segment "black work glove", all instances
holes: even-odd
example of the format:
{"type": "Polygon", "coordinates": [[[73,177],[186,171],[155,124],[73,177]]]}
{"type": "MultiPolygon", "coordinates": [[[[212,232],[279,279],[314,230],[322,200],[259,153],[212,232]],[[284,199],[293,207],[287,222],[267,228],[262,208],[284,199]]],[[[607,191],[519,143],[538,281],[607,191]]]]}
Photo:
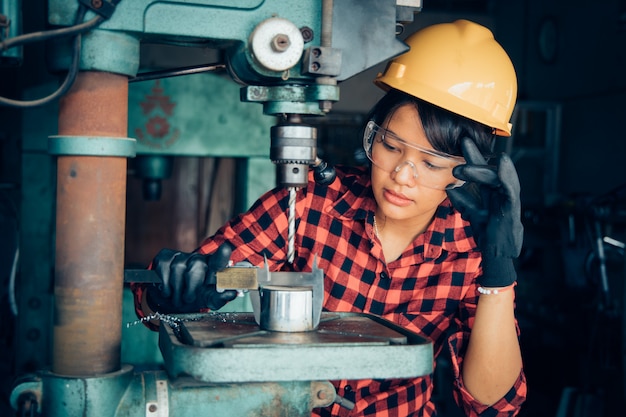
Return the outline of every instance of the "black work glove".
{"type": "Polygon", "coordinates": [[[515,167],[509,156],[503,153],[498,157],[496,167],[489,166],[473,141],[466,137],[461,144],[466,163],[453,168],[454,177],[478,185],[478,193],[472,193],[467,186],[448,190],[447,193],[453,205],[461,213],[462,217],[470,222],[478,245],[483,255],[483,274],[479,279],[479,284],[484,287],[503,287],[513,284],[517,278],[512,259],[519,257],[523,241],[523,227],[521,219],[520,184],[515,167]]]}
{"type": "Polygon", "coordinates": [[[238,292],[231,290],[218,292],[216,288],[216,272],[228,266],[232,249],[230,245],[225,243],[212,255],[206,255],[195,253],[186,253],[164,248],[157,254],[152,263],[153,268],[163,283],[148,288],[147,301],[152,310],[164,314],[197,312],[202,309],[217,310],[236,297],[238,292]]]}

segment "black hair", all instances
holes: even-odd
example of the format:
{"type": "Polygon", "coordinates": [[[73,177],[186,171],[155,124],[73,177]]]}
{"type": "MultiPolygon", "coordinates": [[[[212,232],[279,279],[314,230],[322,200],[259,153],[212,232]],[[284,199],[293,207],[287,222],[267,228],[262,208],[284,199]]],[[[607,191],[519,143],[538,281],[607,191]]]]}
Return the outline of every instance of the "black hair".
{"type": "Polygon", "coordinates": [[[407,94],[398,90],[392,89],[383,96],[374,106],[369,113],[367,120],[373,121],[380,126],[399,108],[405,105],[413,106],[417,110],[428,141],[435,150],[452,155],[462,156],[461,139],[466,136],[472,138],[483,155],[487,158],[492,154],[495,136],[493,128],[451,112],[420,99],[407,94]]]}

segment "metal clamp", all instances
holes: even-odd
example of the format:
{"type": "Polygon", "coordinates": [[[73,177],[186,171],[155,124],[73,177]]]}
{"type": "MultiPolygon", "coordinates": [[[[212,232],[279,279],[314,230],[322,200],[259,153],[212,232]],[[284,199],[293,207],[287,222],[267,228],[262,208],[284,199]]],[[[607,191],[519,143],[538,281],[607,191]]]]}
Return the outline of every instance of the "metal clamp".
{"type": "Polygon", "coordinates": [[[136,140],[132,138],[94,137],[70,136],[50,136],[48,144],[48,152],[53,155],[70,155],[93,156],[132,157],[136,157],[136,140]]]}

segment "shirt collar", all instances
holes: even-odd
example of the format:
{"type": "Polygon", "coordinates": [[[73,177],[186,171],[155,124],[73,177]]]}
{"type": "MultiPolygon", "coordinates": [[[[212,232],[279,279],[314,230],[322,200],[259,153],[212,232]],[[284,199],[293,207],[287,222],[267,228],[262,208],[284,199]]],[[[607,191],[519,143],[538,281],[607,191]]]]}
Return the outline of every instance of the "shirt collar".
{"type": "MultiPolygon", "coordinates": [[[[438,258],[444,252],[468,252],[476,249],[476,244],[472,236],[471,226],[451,204],[450,200],[446,198],[437,209],[433,221],[424,233],[414,240],[413,245],[414,253],[424,260],[430,260],[438,258]]],[[[329,209],[329,213],[338,217],[350,220],[364,221],[374,215],[376,206],[371,187],[371,183],[368,172],[366,171],[361,175],[357,175],[344,178],[341,195],[329,209]]]]}

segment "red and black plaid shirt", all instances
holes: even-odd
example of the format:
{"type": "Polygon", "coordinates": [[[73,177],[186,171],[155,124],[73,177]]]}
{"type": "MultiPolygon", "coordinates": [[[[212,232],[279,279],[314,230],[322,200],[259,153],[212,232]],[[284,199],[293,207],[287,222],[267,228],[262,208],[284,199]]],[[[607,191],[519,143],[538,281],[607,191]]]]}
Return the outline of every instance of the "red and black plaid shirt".
{"type": "MultiPolygon", "coordinates": [[[[446,347],[450,350],[456,381],[453,395],[467,415],[511,416],[517,413],[526,396],[526,382],[523,372],[505,397],[490,407],[478,402],[464,389],[460,369],[478,301],[476,277],[480,274],[481,256],[471,235],[471,227],[446,199],[438,208],[433,222],[396,260],[385,262],[381,245],[373,231],[373,217],[376,204],[371,191],[369,172],[360,168],[337,167],[337,179],[329,186],[316,185],[311,176],[308,186],[297,192],[295,258],[288,270],[311,271],[315,258],[325,274],[324,310],[341,312],[363,312],[381,316],[434,342],[435,357],[446,347]]],[[[227,240],[234,248],[231,258],[233,262],[247,261],[260,268],[266,259],[272,272],[286,267],[289,193],[286,189],[279,188],[265,194],[245,213],[233,219],[200,246],[199,253],[212,253],[227,240]]],[[[436,410],[431,398],[433,387],[432,375],[413,379],[335,381],[337,394],[356,403],[354,410],[350,411],[336,404],[331,407],[313,410],[316,416],[435,416],[436,410]]]]}

